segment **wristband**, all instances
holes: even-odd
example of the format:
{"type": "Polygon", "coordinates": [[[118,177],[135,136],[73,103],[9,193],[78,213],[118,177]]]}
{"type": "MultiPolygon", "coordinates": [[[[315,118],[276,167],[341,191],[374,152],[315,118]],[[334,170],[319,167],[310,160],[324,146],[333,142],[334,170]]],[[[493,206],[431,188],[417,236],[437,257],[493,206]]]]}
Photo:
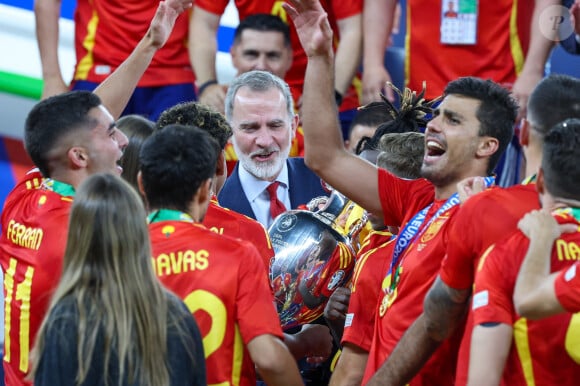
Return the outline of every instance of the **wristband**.
{"type": "Polygon", "coordinates": [[[342,103],[343,99],[343,95],[339,93],[339,92],[335,90],[335,101],[337,106],[340,106],[342,103]]]}
{"type": "Polygon", "coordinates": [[[201,84],[197,89],[197,97],[200,97],[207,87],[212,86],[210,85],[218,84],[218,81],[214,79],[211,79],[201,84]]]}

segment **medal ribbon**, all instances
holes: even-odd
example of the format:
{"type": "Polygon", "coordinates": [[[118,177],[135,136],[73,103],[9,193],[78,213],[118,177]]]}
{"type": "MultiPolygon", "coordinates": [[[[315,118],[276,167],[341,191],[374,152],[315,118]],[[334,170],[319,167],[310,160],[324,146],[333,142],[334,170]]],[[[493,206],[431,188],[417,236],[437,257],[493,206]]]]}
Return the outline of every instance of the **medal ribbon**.
{"type": "Polygon", "coordinates": [[[580,208],[568,207],[564,207],[566,208],[558,208],[553,211],[552,212],[553,215],[562,215],[564,214],[569,216],[575,219],[577,221],[576,222],[580,223],[580,208]]]}
{"type": "Polygon", "coordinates": [[[167,209],[160,209],[149,214],[146,221],[150,224],[162,221],[181,221],[185,222],[194,223],[193,218],[188,214],[180,211],[167,209]]]}
{"type": "Polygon", "coordinates": [[[69,197],[75,196],[75,190],[73,186],[62,182],[48,178],[43,181],[44,187],[55,192],[56,193],[62,196],[69,197]]]}

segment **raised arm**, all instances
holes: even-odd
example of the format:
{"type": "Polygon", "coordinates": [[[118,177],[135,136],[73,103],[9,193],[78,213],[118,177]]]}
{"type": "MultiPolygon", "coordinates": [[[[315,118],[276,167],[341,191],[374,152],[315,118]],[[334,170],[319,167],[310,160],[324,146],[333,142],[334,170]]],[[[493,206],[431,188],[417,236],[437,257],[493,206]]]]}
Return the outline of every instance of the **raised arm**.
{"type": "Polygon", "coordinates": [[[292,7],[284,3],[285,9],[293,20],[301,42],[308,59],[304,85],[302,112],[302,124],[305,137],[305,160],[308,167],[332,186],[367,210],[378,214],[382,213],[379,197],[377,171],[377,167],[359,158],[345,149],[338,121],[334,95],[334,56],[332,48],[332,31],[328,22],[327,16],[318,0],[291,0],[292,7]]]}
{"type": "Polygon", "coordinates": [[[373,101],[380,101],[380,93],[385,93],[389,100],[394,101],[393,89],[384,86],[387,81],[391,82],[391,77],[385,67],[384,60],[385,51],[388,45],[389,39],[392,32],[397,0],[365,0],[363,14],[363,33],[364,37],[363,46],[363,103],[367,104],[373,101]]]}
{"type": "Polygon", "coordinates": [[[225,94],[224,90],[217,82],[216,64],[217,46],[217,35],[220,19],[220,15],[214,14],[194,5],[193,14],[190,21],[189,36],[189,51],[190,59],[196,75],[196,84],[198,88],[198,98],[199,102],[210,106],[223,113],[224,107],[225,94]]]}
{"type": "Polygon", "coordinates": [[[580,54],[580,0],[576,0],[570,8],[570,20],[574,29],[574,33],[565,39],[560,42],[561,46],[568,52],[576,55],[580,54]]]}
{"type": "Polygon", "coordinates": [[[34,3],[34,8],[37,42],[41,61],[43,82],[42,99],[65,92],[69,89],[62,76],[58,55],[59,29],[59,23],[61,0],[36,0],[34,3]]]}
{"type": "Polygon", "coordinates": [[[358,14],[337,21],[340,37],[339,44],[336,53],[336,62],[341,64],[335,67],[335,88],[341,95],[345,95],[352,82],[360,63],[360,59],[362,52],[362,15],[358,14]]]}
{"type": "Polygon", "coordinates": [[[545,65],[548,58],[554,45],[554,41],[547,38],[540,29],[540,15],[545,8],[552,5],[561,5],[560,0],[536,0],[531,25],[529,48],[525,60],[523,68],[513,86],[513,93],[520,107],[518,113],[517,123],[526,115],[526,111],[527,101],[531,92],[538,82],[543,78],[545,65]]]}
{"type": "Polygon", "coordinates": [[[115,119],[119,117],[127,104],[139,80],[149,65],[154,55],[166,42],[173,29],[176,20],[180,13],[192,6],[192,0],[168,0],[160,2],[149,28],[146,34],[137,45],[129,57],[108,77],[93,91],[101,98],[103,103],[107,108],[115,119]]]}
{"type": "Polygon", "coordinates": [[[552,248],[555,241],[564,231],[575,231],[575,226],[570,224],[564,225],[559,225],[550,213],[543,211],[532,211],[522,218],[517,226],[531,241],[519,272],[514,291],[513,299],[516,310],[521,316],[532,319],[537,319],[554,315],[565,311],[557,299],[554,288],[554,283],[557,273],[550,274],[550,257],[552,248]]]}

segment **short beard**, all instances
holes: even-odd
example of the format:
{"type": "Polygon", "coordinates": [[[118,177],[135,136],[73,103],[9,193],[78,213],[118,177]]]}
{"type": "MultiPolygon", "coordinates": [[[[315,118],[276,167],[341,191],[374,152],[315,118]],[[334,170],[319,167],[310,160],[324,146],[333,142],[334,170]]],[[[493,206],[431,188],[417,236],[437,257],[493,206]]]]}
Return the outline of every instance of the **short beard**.
{"type": "Polygon", "coordinates": [[[287,158],[288,158],[291,146],[287,146],[285,150],[279,150],[277,157],[273,160],[265,162],[257,162],[252,158],[252,154],[248,155],[242,153],[238,147],[235,140],[232,141],[241,166],[253,176],[261,180],[272,180],[278,176],[282,169],[287,158]]]}
{"type": "Polygon", "coordinates": [[[422,167],[420,171],[420,175],[427,180],[437,187],[442,187],[454,182],[456,178],[455,174],[447,173],[441,170],[425,169],[422,167]]]}

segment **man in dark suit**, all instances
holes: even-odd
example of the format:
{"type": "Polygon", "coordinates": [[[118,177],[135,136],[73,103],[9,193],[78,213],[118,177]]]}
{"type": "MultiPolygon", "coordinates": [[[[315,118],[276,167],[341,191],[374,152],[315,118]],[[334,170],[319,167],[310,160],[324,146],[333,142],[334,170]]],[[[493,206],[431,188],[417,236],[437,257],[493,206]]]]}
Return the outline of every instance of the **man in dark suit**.
{"type": "Polygon", "coordinates": [[[302,158],[288,158],[291,142],[295,135],[299,119],[294,112],[293,102],[288,85],[283,80],[268,72],[262,71],[251,71],[241,75],[233,81],[228,90],[225,105],[226,117],[232,126],[233,134],[232,141],[239,161],[218,195],[219,203],[223,206],[248,216],[257,220],[267,227],[271,224],[275,216],[271,210],[271,201],[275,201],[287,209],[294,209],[315,197],[327,195],[318,176],[306,167],[302,158]]]}

